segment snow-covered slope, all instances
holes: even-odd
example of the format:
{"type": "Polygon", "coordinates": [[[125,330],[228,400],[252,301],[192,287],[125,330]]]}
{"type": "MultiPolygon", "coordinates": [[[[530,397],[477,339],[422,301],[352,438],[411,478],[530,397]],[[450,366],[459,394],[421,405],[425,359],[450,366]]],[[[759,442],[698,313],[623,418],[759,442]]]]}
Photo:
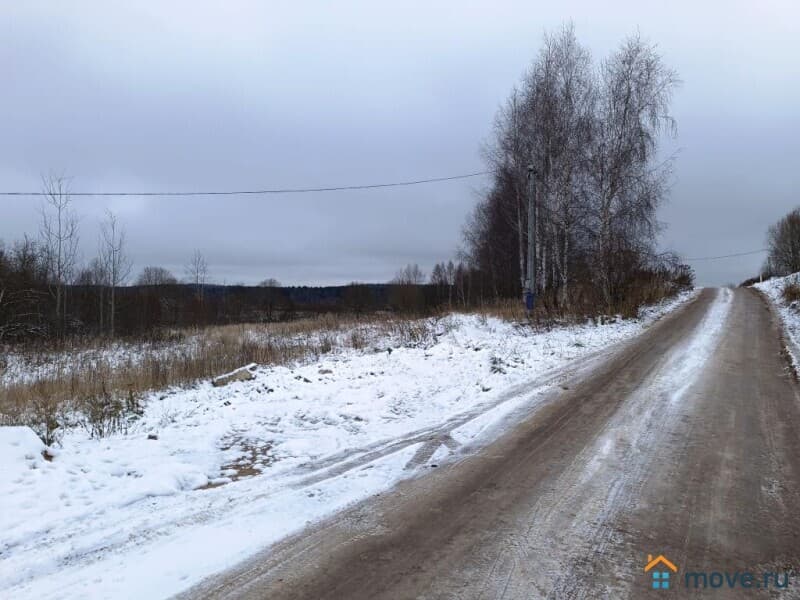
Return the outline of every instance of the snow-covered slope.
{"type": "Polygon", "coordinates": [[[28,432],[8,432],[8,453],[0,435],[0,470],[0,596],[18,598],[158,598],[170,596],[314,521],[444,461],[465,447],[489,440],[510,413],[534,406],[548,386],[547,376],[568,364],[637,334],[656,319],[692,297],[688,294],[647,311],[641,320],[564,327],[537,332],[495,319],[455,315],[436,321],[436,340],[417,347],[391,347],[367,351],[341,350],[317,362],[294,367],[254,367],[254,379],[216,388],[207,382],[150,396],[143,416],[128,433],[93,440],[82,429],[68,432],[52,460],[45,460],[28,432]]]}
{"type": "Polygon", "coordinates": [[[783,290],[787,284],[800,284],[800,272],[783,277],[776,277],[760,283],[756,283],[752,287],[762,292],[771,300],[781,319],[785,334],[787,347],[796,371],[800,371],[800,303],[796,301],[788,304],[783,297],[783,290]]]}

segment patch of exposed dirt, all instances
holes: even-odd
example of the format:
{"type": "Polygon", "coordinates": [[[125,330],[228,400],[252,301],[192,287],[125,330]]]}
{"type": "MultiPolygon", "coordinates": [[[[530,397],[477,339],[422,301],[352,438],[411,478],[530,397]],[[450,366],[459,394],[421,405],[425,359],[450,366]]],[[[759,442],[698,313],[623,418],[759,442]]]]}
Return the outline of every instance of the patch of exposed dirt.
{"type": "Polygon", "coordinates": [[[220,474],[218,478],[212,480],[206,485],[198,489],[211,489],[237,481],[259,475],[277,460],[272,452],[273,446],[272,441],[256,441],[244,438],[239,434],[233,434],[222,439],[219,451],[226,452],[233,450],[240,450],[240,455],[236,458],[223,464],[220,468],[220,474]]]}

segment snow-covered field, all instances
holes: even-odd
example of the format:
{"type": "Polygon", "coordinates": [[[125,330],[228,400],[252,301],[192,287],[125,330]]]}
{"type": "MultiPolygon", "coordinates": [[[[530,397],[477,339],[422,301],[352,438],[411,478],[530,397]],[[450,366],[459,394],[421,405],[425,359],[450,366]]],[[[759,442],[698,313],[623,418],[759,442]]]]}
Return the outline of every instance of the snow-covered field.
{"type": "Polygon", "coordinates": [[[46,378],[68,377],[70,373],[84,369],[112,368],[119,369],[138,364],[146,357],[157,359],[166,359],[180,355],[192,355],[197,345],[196,338],[191,337],[178,343],[141,343],[132,344],[116,343],[103,348],[77,349],[71,352],[43,352],[32,357],[24,355],[7,348],[0,348],[4,353],[4,363],[0,369],[0,382],[6,385],[31,383],[46,378]]]}
{"type": "Polygon", "coordinates": [[[783,277],[776,277],[763,282],[754,284],[753,287],[762,292],[772,301],[781,319],[785,333],[787,347],[796,371],[800,371],[800,303],[796,302],[787,304],[782,295],[783,290],[786,285],[792,283],[800,285],[800,272],[783,277]]]}
{"type": "Polygon", "coordinates": [[[532,408],[555,380],[550,377],[566,366],[631,337],[694,295],[690,293],[644,312],[642,319],[564,327],[537,332],[495,319],[455,315],[436,321],[437,337],[417,347],[396,347],[387,339],[382,351],[339,349],[320,360],[294,367],[253,367],[254,379],[216,388],[208,382],[149,396],[143,417],[127,433],[93,440],[82,430],[69,430],[51,461],[43,458],[41,442],[26,428],[0,428],[0,598],[161,598],[174,594],[316,520],[447,460],[470,446],[488,442],[510,413],[532,408]]]}

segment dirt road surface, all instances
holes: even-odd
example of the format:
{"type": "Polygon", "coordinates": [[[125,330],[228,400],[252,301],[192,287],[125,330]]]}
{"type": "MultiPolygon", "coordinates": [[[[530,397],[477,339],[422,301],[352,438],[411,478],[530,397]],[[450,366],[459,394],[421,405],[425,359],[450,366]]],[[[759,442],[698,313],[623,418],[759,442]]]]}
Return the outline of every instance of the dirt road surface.
{"type": "Polygon", "coordinates": [[[492,444],[355,507],[282,542],[227,573],[212,577],[183,595],[187,598],[252,599],[476,599],[714,597],[719,598],[800,597],[800,575],[790,578],[787,589],[764,588],[763,572],[783,573],[800,567],[800,396],[782,351],[779,327],[763,300],[753,290],[706,289],[691,303],[660,322],[591,369],[562,384],[492,444]],[[749,571],[757,576],[751,587],[685,587],[686,572],[734,574],[749,571]],[[652,573],[643,572],[648,554],[665,554],[677,567],[669,592],[652,590],[652,573]]]}

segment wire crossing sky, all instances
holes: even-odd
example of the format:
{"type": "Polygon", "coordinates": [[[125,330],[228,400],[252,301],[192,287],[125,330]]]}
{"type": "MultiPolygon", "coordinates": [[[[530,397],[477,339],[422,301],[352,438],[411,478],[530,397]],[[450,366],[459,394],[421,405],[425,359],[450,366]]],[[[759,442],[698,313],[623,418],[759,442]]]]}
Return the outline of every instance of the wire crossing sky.
{"type": "Polygon", "coordinates": [[[768,251],[767,249],[760,249],[756,250],[736,253],[716,256],[692,257],[685,258],[684,260],[689,261],[703,261],[716,260],[728,258],[762,254],[768,251]]]}
{"type": "MultiPolygon", "coordinates": [[[[68,195],[79,197],[116,197],[139,196],[145,197],[152,196],[224,196],[247,195],[270,195],[304,193],[313,193],[364,190],[397,187],[402,187],[466,179],[488,174],[490,170],[473,173],[441,177],[396,182],[339,186],[300,188],[284,188],[249,190],[228,191],[150,191],[134,192],[124,191],[102,192],[78,192],[68,191],[68,195]]],[[[45,192],[18,192],[0,191],[0,196],[23,196],[44,197],[49,195],[45,192]]]]}

